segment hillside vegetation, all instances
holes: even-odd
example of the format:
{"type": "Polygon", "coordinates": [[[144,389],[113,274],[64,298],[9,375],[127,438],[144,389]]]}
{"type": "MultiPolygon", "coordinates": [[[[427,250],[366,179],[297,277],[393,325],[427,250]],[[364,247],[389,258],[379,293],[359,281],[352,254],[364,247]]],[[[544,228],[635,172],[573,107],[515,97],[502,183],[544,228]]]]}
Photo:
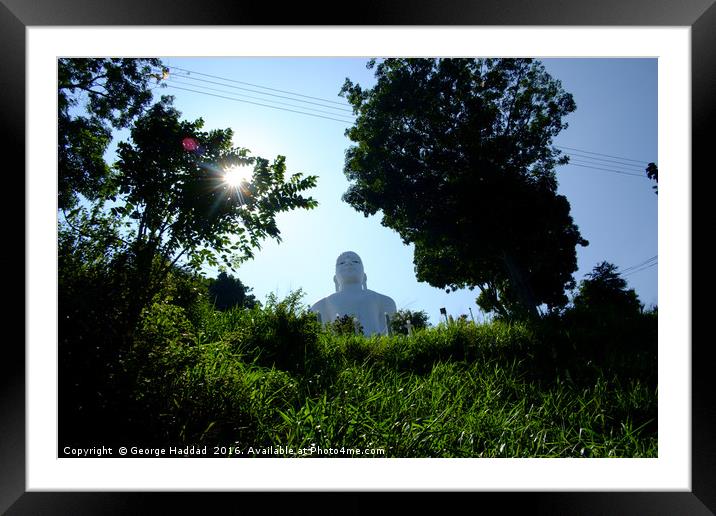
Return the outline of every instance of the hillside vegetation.
{"type": "Polygon", "coordinates": [[[74,417],[64,419],[65,434],[79,444],[84,433],[147,446],[207,446],[223,452],[222,456],[260,456],[271,451],[309,449],[329,449],[338,456],[408,457],[657,457],[656,313],[648,312],[616,327],[603,320],[591,325],[564,317],[547,318],[530,324],[502,322],[442,324],[406,335],[366,337],[324,329],[302,304],[300,291],[281,301],[270,297],[266,305],[217,311],[199,296],[183,307],[166,293],[145,311],[131,348],[109,376],[79,378],[86,395],[73,398],[87,401],[93,417],[82,417],[89,407],[72,410],[74,417]],[[88,401],[88,388],[99,392],[98,398],[88,401]]]}

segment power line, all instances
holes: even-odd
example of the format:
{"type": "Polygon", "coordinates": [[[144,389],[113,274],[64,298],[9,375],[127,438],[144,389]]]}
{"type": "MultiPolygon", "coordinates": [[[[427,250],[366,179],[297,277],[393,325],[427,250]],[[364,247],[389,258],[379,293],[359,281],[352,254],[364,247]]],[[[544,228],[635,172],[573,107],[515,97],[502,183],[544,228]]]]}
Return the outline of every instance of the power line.
{"type": "Polygon", "coordinates": [[[643,179],[648,179],[647,175],[644,175],[609,169],[594,167],[570,162],[566,166],[577,166],[590,169],[598,170],[630,176],[639,177],[643,179]]]}
{"type": "Polygon", "coordinates": [[[580,159],[574,160],[570,159],[569,163],[582,164],[580,165],[595,167],[611,171],[615,171],[632,174],[642,177],[648,177],[645,172],[640,173],[632,169],[621,168],[614,166],[610,166],[607,164],[584,161],[580,159]]]}
{"type": "Polygon", "coordinates": [[[570,157],[574,157],[578,159],[582,159],[595,161],[599,164],[604,165],[617,165],[621,167],[626,167],[633,170],[637,170],[641,171],[646,170],[646,163],[642,166],[637,165],[608,159],[589,156],[583,154],[571,153],[566,154],[570,157]]]}
{"type": "Polygon", "coordinates": [[[650,265],[658,260],[657,256],[655,256],[639,264],[626,268],[621,271],[622,273],[629,272],[633,270],[637,269],[646,265],[650,265]]]}
{"type": "MultiPolygon", "coordinates": [[[[567,163],[569,165],[596,170],[648,179],[645,175],[633,172],[646,163],[646,161],[639,160],[581,149],[556,145],[557,148],[615,159],[613,160],[571,153],[567,153],[572,157],[581,159],[580,161],[567,163]],[[616,169],[615,165],[622,167],[635,167],[616,169]],[[638,165],[624,162],[626,161],[640,164],[638,165]]],[[[217,79],[228,82],[247,85],[254,87],[334,104],[345,106],[345,103],[285,90],[260,85],[196,71],[169,65],[164,67],[170,70],[178,70],[186,73],[177,75],[178,77],[204,83],[213,84],[293,101],[315,105],[328,109],[333,109],[351,113],[351,109],[340,108],[294,98],[249,89],[218,82],[192,77],[186,74],[192,74],[217,79]]],[[[173,85],[167,85],[176,89],[227,99],[290,112],[352,124],[352,121],[319,115],[314,113],[321,113],[339,116],[347,116],[354,117],[354,114],[344,115],[272,100],[254,97],[242,94],[246,98],[303,109],[305,111],[298,111],[250,101],[239,98],[223,96],[193,89],[185,88],[173,85]]],[[[202,85],[196,85],[189,83],[179,82],[180,84],[189,85],[199,89],[215,91],[232,95],[236,94],[202,85]]],[[[168,79],[174,79],[171,75],[168,79]]]]}
{"type": "MultiPolygon", "coordinates": [[[[319,110],[314,108],[308,108],[304,106],[296,106],[298,105],[257,97],[249,95],[241,94],[243,96],[238,98],[247,98],[286,106],[308,110],[315,112],[333,115],[338,115],[332,112],[319,110]]],[[[191,86],[199,89],[217,92],[235,96],[239,94],[233,92],[206,86],[198,86],[194,84],[178,80],[174,78],[170,78],[168,82],[181,84],[191,86]]],[[[167,86],[172,87],[169,83],[167,86]]]]}
{"type": "MultiPolygon", "coordinates": [[[[260,94],[294,101],[318,106],[329,109],[333,109],[352,113],[352,110],[338,107],[328,106],[314,102],[278,95],[232,85],[204,79],[199,79],[186,75],[179,75],[178,77],[194,81],[222,86],[239,90],[247,91],[260,94]]],[[[206,86],[192,84],[192,86],[199,87],[204,87],[210,89],[206,86]]],[[[260,99],[268,101],[269,99],[260,99]]],[[[171,75],[168,79],[172,79],[171,75]]]]}
{"type": "Polygon", "coordinates": [[[629,161],[642,164],[643,163],[648,163],[647,161],[641,160],[637,160],[629,158],[600,153],[595,152],[581,149],[569,147],[564,146],[556,145],[557,148],[564,149],[592,154],[618,159],[629,161]]]}
{"type": "Polygon", "coordinates": [[[638,264],[634,265],[633,265],[622,270],[621,273],[627,272],[634,269],[641,267],[650,263],[658,259],[658,255],[656,255],[638,264]]]}
{"type": "Polygon", "coordinates": [[[629,276],[636,273],[641,272],[657,265],[658,265],[658,262],[654,262],[637,269],[630,271],[625,274],[622,275],[625,276],[629,276]]]}
{"type": "Polygon", "coordinates": [[[190,70],[173,66],[166,66],[165,68],[177,70],[203,76],[222,80],[251,86],[278,92],[285,93],[315,100],[320,100],[326,102],[333,103],[345,106],[345,102],[340,102],[302,94],[285,90],[277,89],[251,83],[236,80],[190,70]]]}
{"type": "Polygon", "coordinates": [[[168,85],[168,87],[215,97],[251,104],[300,114],[321,118],[332,120],[348,124],[352,124],[352,121],[343,120],[310,113],[283,108],[249,101],[206,92],[190,89],[172,85],[168,85]]]}

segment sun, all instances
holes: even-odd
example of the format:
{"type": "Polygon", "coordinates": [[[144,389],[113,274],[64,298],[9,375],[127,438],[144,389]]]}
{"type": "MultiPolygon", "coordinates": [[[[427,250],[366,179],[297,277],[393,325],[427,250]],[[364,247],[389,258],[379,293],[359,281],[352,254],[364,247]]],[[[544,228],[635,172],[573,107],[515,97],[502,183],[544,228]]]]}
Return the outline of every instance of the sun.
{"type": "Polygon", "coordinates": [[[250,183],[252,176],[252,172],[250,167],[245,165],[241,166],[237,165],[233,165],[224,169],[224,182],[228,185],[234,188],[239,188],[244,183],[250,183]]]}

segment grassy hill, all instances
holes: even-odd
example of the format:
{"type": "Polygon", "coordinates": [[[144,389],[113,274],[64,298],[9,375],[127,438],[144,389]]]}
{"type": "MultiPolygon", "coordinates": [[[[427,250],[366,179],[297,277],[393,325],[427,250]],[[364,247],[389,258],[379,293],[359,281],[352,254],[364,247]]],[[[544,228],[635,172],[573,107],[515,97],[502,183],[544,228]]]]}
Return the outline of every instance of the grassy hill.
{"type": "Polygon", "coordinates": [[[570,326],[560,319],[527,324],[461,322],[417,331],[410,336],[398,335],[367,338],[323,329],[299,302],[300,293],[281,301],[271,298],[265,307],[219,311],[207,308],[194,312],[166,302],[154,304],[146,313],[130,354],[123,361],[129,383],[119,407],[126,420],[125,437],[149,445],[217,446],[222,456],[265,456],[474,457],[657,457],[656,313],[620,326],[570,326]]]}

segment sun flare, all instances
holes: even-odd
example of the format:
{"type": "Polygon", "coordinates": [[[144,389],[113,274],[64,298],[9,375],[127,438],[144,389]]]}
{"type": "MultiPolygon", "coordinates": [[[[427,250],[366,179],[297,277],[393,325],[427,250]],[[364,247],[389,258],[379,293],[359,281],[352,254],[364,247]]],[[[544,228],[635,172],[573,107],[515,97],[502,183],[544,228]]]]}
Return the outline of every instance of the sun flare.
{"type": "Polygon", "coordinates": [[[251,181],[252,173],[249,166],[239,166],[235,165],[224,169],[224,179],[225,183],[234,188],[239,188],[244,183],[248,183],[251,181]]]}

